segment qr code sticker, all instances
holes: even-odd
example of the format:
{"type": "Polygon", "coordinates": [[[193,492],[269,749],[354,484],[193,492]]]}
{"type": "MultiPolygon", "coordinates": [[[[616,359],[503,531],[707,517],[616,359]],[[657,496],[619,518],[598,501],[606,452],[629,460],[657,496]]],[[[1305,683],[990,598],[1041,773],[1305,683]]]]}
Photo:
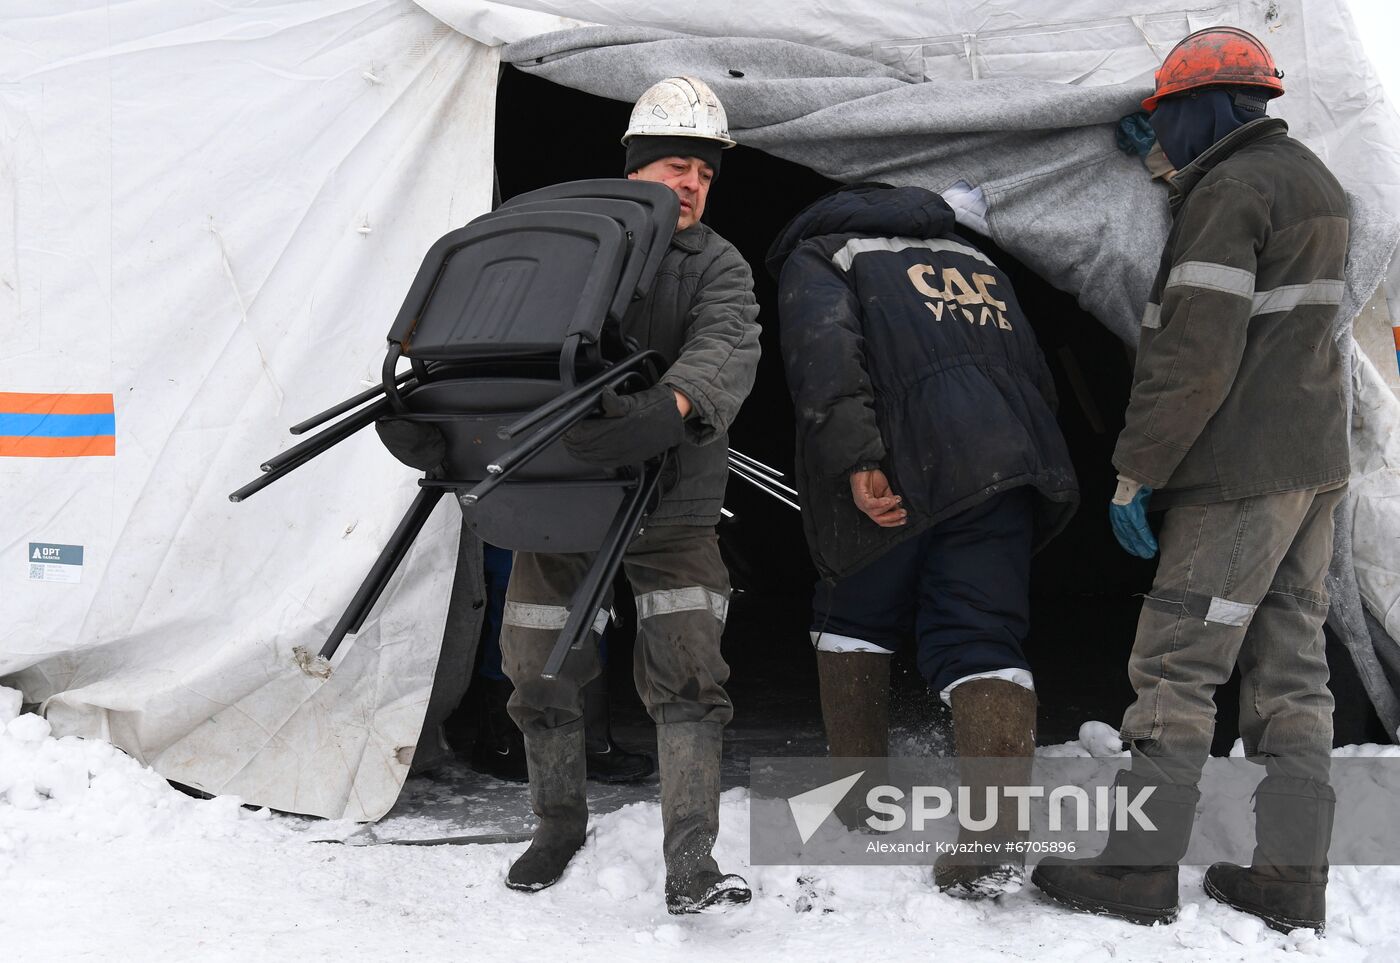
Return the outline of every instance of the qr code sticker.
{"type": "Polygon", "coordinates": [[[45,566],[41,564],[30,564],[29,569],[29,580],[43,580],[45,577],[45,566]]]}

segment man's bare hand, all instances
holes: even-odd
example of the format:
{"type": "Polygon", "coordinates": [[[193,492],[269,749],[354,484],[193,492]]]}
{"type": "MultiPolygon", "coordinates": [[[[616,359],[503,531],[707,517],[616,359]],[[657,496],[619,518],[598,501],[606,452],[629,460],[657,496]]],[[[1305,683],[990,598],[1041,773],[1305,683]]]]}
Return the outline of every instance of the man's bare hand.
{"type": "Polygon", "coordinates": [[[907,512],[902,506],[902,499],[893,493],[886,477],[880,469],[854,472],[850,476],[850,485],[853,500],[856,506],[880,527],[899,527],[907,522],[907,512]]]}

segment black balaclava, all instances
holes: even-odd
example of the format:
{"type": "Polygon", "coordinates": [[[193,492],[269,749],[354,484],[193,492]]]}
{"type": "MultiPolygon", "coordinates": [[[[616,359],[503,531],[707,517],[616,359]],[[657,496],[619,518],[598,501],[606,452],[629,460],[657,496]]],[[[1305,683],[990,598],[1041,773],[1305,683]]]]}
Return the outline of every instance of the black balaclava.
{"type": "Polygon", "coordinates": [[[1265,117],[1264,100],[1246,92],[1217,88],[1195,91],[1163,98],[1148,119],[1163,150],[1176,169],[1183,169],[1213,145],[1246,123],[1265,117]]]}
{"type": "Polygon", "coordinates": [[[637,135],[631,138],[626,146],[626,157],[624,175],[628,175],[657,160],[667,157],[695,157],[710,166],[715,176],[719,174],[723,146],[717,141],[705,138],[678,136],[637,135]]]}

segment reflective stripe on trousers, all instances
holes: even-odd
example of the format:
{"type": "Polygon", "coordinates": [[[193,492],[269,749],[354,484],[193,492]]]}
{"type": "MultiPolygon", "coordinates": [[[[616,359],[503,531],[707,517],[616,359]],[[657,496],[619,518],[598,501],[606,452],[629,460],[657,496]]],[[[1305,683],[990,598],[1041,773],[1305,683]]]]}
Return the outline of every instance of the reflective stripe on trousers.
{"type": "Polygon", "coordinates": [[[726,622],[729,600],[723,595],[700,586],[691,586],[682,588],[656,590],[644,593],[635,599],[639,621],[675,613],[691,611],[708,611],[722,624],[726,622]]]}
{"type": "MultiPolygon", "coordinates": [[[[504,607],[502,619],[503,624],[527,629],[557,631],[562,630],[566,625],[570,612],[569,608],[563,606],[507,601],[504,607]]],[[[605,609],[599,609],[592,626],[592,631],[601,634],[608,624],[609,612],[605,609]]]]}

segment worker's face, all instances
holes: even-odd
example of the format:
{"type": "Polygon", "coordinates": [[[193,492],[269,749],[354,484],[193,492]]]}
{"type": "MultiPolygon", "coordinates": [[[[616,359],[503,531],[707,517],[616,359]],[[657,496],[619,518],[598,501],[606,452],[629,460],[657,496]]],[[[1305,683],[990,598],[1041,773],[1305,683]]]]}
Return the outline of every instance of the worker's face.
{"type": "Polygon", "coordinates": [[[629,179],[638,179],[665,184],[676,193],[680,201],[680,212],[677,224],[677,231],[683,231],[697,222],[703,214],[708,192],[714,173],[709,165],[697,158],[674,156],[659,159],[629,174],[629,179]]]}

